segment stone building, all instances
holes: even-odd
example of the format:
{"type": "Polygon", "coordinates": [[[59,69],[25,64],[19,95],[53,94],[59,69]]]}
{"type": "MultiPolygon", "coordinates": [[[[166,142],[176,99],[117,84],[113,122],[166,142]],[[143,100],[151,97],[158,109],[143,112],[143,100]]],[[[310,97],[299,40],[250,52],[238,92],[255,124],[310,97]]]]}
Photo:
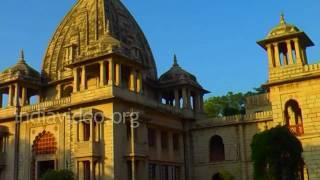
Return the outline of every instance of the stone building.
{"type": "Polygon", "coordinates": [[[267,51],[269,63],[269,81],[265,84],[269,93],[248,98],[247,114],[213,119],[207,117],[203,111],[203,96],[208,92],[197,81],[196,77],[180,67],[176,57],[171,68],[158,78],[155,60],[144,34],[132,16],[119,0],[78,0],[77,2],[58,27],[46,51],[41,73],[29,66],[22,51],[16,64],[0,73],[0,98],[2,102],[0,112],[0,180],[38,180],[48,169],[68,169],[74,172],[76,179],[83,180],[182,180],[215,179],[219,173],[227,172],[240,180],[252,179],[252,166],[250,160],[250,146],[252,135],[278,124],[286,124],[299,138],[304,146],[305,178],[316,179],[320,177],[317,167],[319,134],[317,125],[320,114],[320,90],[319,80],[320,64],[307,64],[306,47],[314,45],[307,35],[296,27],[288,24],[283,19],[259,44],[267,51]]]}

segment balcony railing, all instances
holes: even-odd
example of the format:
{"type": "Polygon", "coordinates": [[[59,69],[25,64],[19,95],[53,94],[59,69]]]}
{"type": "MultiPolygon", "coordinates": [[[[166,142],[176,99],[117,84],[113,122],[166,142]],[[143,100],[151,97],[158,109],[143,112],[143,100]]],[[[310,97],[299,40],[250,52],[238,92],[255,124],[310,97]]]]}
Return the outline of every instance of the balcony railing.
{"type": "Polygon", "coordinates": [[[70,103],[71,102],[71,98],[69,97],[65,97],[67,98],[56,99],[58,100],[46,101],[42,102],[37,104],[25,106],[24,105],[21,109],[22,112],[31,112],[36,111],[45,110],[52,107],[59,106],[70,103]]]}
{"type": "Polygon", "coordinates": [[[303,124],[298,124],[294,125],[290,125],[288,126],[290,131],[297,136],[300,136],[304,134],[303,124]]]}

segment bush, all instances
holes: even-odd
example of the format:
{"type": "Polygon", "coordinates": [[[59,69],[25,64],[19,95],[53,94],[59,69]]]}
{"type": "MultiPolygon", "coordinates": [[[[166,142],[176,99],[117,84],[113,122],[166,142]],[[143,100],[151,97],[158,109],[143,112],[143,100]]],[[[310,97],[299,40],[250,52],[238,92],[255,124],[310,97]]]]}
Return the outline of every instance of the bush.
{"type": "Polygon", "coordinates": [[[41,180],[75,180],[73,172],[68,170],[49,170],[51,171],[47,171],[40,179],[41,180]]]}
{"type": "Polygon", "coordinates": [[[252,159],[254,163],[254,179],[257,180],[282,179],[283,180],[294,180],[299,179],[300,173],[303,165],[302,150],[303,152],[302,146],[300,142],[295,135],[291,133],[289,129],[285,127],[278,126],[269,130],[256,134],[253,138],[251,146],[252,152],[252,159]]]}

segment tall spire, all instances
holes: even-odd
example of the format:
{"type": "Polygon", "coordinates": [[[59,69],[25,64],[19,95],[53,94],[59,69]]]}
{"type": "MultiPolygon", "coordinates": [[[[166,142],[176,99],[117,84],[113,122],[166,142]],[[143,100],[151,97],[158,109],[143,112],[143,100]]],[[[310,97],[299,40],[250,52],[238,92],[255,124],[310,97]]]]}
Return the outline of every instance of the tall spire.
{"type": "Polygon", "coordinates": [[[25,60],[24,51],[22,48],[20,51],[19,59],[19,63],[25,63],[25,60]]]}
{"type": "Polygon", "coordinates": [[[281,25],[286,24],[284,13],[281,13],[280,18],[280,23],[281,25]]]}
{"type": "Polygon", "coordinates": [[[173,66],[179,66],[178,63],[177,57],[175,53],[174,56],[174,62],[173,66]]]}

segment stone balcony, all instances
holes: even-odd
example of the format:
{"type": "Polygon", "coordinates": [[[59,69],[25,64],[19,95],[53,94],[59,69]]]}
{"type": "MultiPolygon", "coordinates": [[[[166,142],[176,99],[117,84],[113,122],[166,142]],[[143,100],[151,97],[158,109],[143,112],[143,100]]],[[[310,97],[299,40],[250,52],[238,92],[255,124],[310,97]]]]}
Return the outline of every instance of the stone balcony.
{"type": "Polygon", "coordinates": [[[103,149],[102,149],[103,147],[101,142],[86,141],[76,142],[75,147],[74,156],[78,158],[85,157],[101,157],[102,155],[103,149]]]}
{"type": "Polygon", "coordinates": [[[6,158],[7,154],[4,152],[0,152],[0,169],[1,169],[5,167],[7,162],[6,163],[6,158]]]}

